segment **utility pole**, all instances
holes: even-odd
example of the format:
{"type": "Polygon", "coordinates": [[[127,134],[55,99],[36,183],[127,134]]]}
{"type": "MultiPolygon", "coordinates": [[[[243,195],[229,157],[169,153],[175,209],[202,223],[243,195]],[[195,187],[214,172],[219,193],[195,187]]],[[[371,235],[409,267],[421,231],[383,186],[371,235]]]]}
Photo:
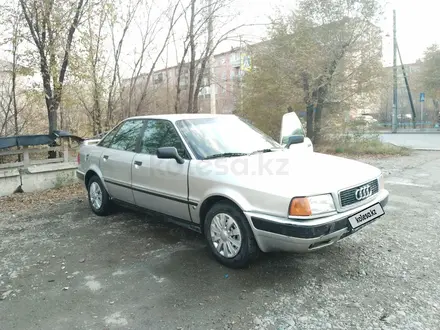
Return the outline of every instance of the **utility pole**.
{"type": "Polygon", "coordinates": [[[392,132],[395,133],[397,132],[397,104],[398,100],[397,89],[397,49],[396,28],[396,12],[397,11],[393,10],[393,104],[392,125],[392,132]]]}
{"type": "Polygon", "coordinates": [[[424,109],[425,93],[423,92],[421,93],[420,94],[421,111],[421,126],[422,130],[424,126],[423,119],[424,121],[424,109]]]}
{"type": "Polygon", "coordinates": [[[412,118],[413,128],[416,128],[416,120],[415,122],[416,116],[415,109],[414,105],[410,88],[408,80],[408,76],[407,76],[406,72],[402,59],[401,55],[400,50],[397,43],[397,48],[401,65],[402,71],[404,77],[405,83],[406,86],[409,99],[412,112],[412,118]]]}
{"type": "Polygon", "coordinates": [[[214,52],[212,52],[213,44],[213,17],[212,0],[208,0],[208,52],[210,53],[209,64],[209,69],[210,67],[209,73],[210,95],[210,110],[211,114],[216,114],[216,97],[215,74],[215,63],[214,52]]]}

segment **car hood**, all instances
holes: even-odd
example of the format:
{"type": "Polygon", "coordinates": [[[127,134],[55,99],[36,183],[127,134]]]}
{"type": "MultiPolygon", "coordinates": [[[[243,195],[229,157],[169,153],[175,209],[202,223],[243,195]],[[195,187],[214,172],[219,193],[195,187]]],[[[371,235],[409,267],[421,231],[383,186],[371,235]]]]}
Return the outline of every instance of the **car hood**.
{"type": "Polygon", "coordinates": [[[226,170],[227,179],[244,188],[274,193],[281,196],[306,195],[333,192],[367,182],[380,176],[381,172],[378,168],[361,162],[339,157],[307,151],[303,152],[284,150],[267,153],[256,154],[251,156],[228,158],[223,159],[223,170],[226,170]]]}

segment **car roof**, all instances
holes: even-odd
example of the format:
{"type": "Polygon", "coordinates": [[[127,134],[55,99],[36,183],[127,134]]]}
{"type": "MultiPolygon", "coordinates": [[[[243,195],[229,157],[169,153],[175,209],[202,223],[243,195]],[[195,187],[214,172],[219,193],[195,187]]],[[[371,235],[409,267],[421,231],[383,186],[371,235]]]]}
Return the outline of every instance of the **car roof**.
{"type": "Polygon", "coordinates": [[[205,114],[197,113],[195,114],[191,113],[187,113],[185,114],[168,114],[152,115],[136,116],[127,118],[124,120],[137,119],[164,119],[169,120],[173,122],[180,120],[184,120],[200,118],[211,118],[220,117],[231,116],[236,117],[235,115],[229,114],[205,114]]]}

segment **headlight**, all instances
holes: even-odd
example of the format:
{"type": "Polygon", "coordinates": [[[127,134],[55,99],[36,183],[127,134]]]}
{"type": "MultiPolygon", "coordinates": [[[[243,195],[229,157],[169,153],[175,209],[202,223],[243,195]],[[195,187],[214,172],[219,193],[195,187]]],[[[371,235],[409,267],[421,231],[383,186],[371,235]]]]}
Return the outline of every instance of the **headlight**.
{"type": "Polygon", "coordinates": [[[330,194],[321,195],[308,197],[299,197],[293,198],[290,204],[289,211],[289,216],[306,216],[317,215],[331,212],[335,211],[335,207],[333,199],[330,194]]]}

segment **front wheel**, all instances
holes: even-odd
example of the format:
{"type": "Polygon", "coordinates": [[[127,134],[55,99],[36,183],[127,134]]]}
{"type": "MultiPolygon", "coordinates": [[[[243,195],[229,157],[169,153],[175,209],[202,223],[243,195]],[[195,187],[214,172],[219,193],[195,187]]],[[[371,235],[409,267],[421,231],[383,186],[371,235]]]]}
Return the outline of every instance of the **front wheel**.
{"type": "Polygon", "coordinates": [[[88,197],[89,203],[91,208],[94,213],[100,216],[104,216],[109,214],[111,210],[111,202],[108,194],[99,177],[95,175],[88,181],[88,197]]]}
{"type": "Polygon", "coordinates": [[[222,264],[231,268],[243,268],[258,257],[259,249],[254,237],[253,233],[247,220],[243,213],[234,204],[227,202],[219,202],[212,207],[206,215],[204,232],[211,250],[215,258],[222,264]]]}

